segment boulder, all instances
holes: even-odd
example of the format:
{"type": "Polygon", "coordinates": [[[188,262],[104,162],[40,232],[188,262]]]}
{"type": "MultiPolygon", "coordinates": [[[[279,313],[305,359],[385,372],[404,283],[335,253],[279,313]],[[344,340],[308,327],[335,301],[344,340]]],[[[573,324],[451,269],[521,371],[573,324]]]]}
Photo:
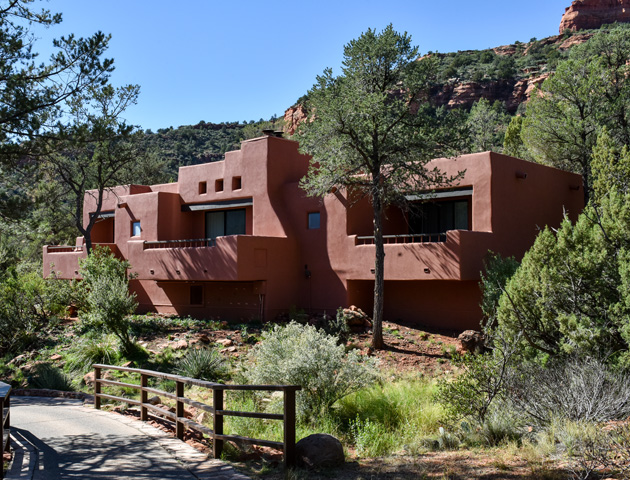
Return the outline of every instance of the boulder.
{"type": "Polygon", "coordinates": [[[86,386],[93,386],[94,384],[95,376],[95,372],[93,371],[91,371],[84,375],[83,380],[86,386]]]}
{"type": "Polygon", "coordinates": [[[156,395],[147,399],[147,403],[153,405],[157,405],[162,403],[160,397],[156,395]]]}
{"type": "Polygon", "coordinates": [[[345,460],[342,443],[332,435],[324,434],[312,434],[300,440],[296,445],[296,453],[298,466],[312,468],[328,468],[343,465],[345,460]]]}
{"type": "Polygon", "coordinates": [[[458,344],[456,350],[458,354],[473,353],[475,354],[484,352],[485,346],[485,337],[483,333],[475,330],[466,330],[459,335],[457,339],[458,344]]]}

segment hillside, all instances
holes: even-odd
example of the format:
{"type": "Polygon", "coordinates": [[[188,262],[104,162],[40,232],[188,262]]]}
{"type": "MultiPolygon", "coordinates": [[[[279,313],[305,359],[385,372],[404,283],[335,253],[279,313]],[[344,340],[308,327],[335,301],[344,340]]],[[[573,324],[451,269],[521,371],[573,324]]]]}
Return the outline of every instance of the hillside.
{"type": "MultiPolygon", "coordinates": [[[[449,53],[430,52],[426,55],[438,56],[439,62],[435,80],[431,90],[431,101],[437,106],[470,109],[474,103],[484,98],[492,103],[498,101],[505,105],[505,109],[511,114],[517,113],[520,106],[526,103],[535,87],[540,85],[555,69],[559,61],[566,58],[571,47],[585,42],[595,34],[596,30],[574,32],[567,29],[563,34],[549,37],[539,40],[533,38],[527,43],[518,42],[484,50],[468,50],[449,53]]],[[[302,102],[306,100],[306,96],[298,100],[296,104],[286,110],[284,118],[286,132],[293,134],[298,124],[304,117],[302,102]]]]}

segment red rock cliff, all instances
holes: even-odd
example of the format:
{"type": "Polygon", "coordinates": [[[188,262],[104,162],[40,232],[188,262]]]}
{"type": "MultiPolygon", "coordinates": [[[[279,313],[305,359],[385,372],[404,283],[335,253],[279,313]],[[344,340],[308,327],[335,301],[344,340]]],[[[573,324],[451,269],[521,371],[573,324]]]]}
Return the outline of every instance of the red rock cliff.
{"type": "Polygon", "coordinates": [[[599,28],[603,25],[617,22],[624,23],[630,22],[630,0],[574,0],[571,6],[567,8],[562,18],[559,30],[561,35],[565,30],[574,31],[585,29],[595,29],[599,28]]]}

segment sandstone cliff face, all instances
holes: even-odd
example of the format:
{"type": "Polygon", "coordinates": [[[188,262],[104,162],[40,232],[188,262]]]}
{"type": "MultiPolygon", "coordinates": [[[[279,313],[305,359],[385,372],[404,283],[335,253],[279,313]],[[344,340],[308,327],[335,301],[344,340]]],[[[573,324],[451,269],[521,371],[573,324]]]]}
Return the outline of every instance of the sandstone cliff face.
{"type": "Polygon", "coordinates": [[[562,18],[559,30],[560,34],[564,33],[566,30],[575,31],[585,29],[596,29],[606,24],[611,24],[616,22],[623,23],[630,22],[630,0],[574,0],[571,6],[567,8],[562,18]]]}
{"type": "Polygon", "coordinates": [[[284,118],[284,131],[290,135],[294,134],[298,126],[307,116],[303,106],[298,104],[289,108],[285,111],[284,118]]]}

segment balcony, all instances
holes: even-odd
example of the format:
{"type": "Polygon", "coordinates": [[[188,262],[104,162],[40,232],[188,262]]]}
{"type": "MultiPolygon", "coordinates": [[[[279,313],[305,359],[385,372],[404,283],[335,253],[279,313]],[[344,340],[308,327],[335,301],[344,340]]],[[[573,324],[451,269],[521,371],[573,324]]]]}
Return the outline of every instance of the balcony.
{"type": "Polygon", "coordinates": [[[182,281],[251,281],[264,280],[282,270],[287,258],[294,249],[294,244],[284,237],[268,237],[245,235],[232,235],[210,239],[206,238],[196,239],[150,241],[128,241],[128,260],[132,266],[132,272],[136,273],[139,280],[154,280],[159,282],[182,281]]]}
{"type": "MultiPolygon", "coordinates": [[[[483,260],[488,251],[496,248],[494,233],[463,230],[451,230],[443,234],[403,235],[384,235],[385,246],[385,280],[477,280],[483,267],[483,260]]],[[[348,276],[349,280],[374,280],[374,262],[375,254],[374,237],[354,237],[355,247],[348,276]]]]}

